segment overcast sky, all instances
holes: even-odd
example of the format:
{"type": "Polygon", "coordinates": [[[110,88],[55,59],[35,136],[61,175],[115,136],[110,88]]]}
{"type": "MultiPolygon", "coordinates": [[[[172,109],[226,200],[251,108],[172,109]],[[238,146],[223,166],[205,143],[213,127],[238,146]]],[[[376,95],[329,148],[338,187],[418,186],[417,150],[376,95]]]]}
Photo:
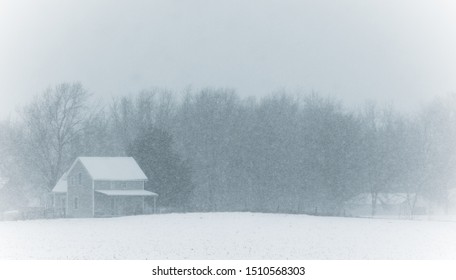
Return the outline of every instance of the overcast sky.
{"type": "Polygon", "coordinates": [[[179,91],[189,86],[197,87],[234,87],[241,96],[263,96],[281,88],[308,92],[312,90],[344,100],[346,104],[358,104],[366,100],[377,100],[381,103],[392,103],[400,109],[410,110],[435,96],[456,92],[456,1],[385,0],[371,1],[366,0],[300,1],[274,0],[166,0],[160,1],[64,0],[0,0],[0,117],[6,116],[50,85],[66,81],[79,81],[99,98],[133,93],[152,87],[164,87],[179,91]]]}

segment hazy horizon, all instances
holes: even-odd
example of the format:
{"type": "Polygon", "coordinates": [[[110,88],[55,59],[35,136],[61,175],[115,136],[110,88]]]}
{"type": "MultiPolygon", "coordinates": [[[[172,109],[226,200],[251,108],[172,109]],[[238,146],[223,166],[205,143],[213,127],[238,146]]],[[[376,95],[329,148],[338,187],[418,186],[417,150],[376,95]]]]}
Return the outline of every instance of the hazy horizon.
{"type": "Polygon", "coordinates": [[[456,17],[456,5],[451,1],[440,1],[438,6],[434,1],[285,1],[211,1],[205,0],[183,1],[51,1],[16,1],[0,0],[0,35],[2,42],[0,51],[0,118],[7,116],[48,87],[63,82],[79,81],[99,99],[134,93],[153,87],[167,88],[174,91],[181,91],[186,88],[227,87],[235,89],[241,97],[250,96],[262,97],[280,89],[307,92],[314,91],[340,99],[348,106],[356,105],[368,100],[391,104],[401,110],[413,110],[436,96],[456,92],[456,17]]]}

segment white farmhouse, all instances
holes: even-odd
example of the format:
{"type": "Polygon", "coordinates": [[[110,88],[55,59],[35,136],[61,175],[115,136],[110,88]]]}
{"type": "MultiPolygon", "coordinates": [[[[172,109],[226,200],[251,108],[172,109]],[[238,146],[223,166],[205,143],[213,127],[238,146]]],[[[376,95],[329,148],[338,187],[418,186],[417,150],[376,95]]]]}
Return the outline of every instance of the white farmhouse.
{"type": "Polygon", "coordinates": [[[157,194],[144,189],[147,177],[136,162],[132,157],[79,157],[74,162],[67,172],[60,179],[52,191],[53,199],[53,205],[55,209],[61,209],[63,216],[81,218],[105,216],[116,216],[140,214],[148,212],[146,200],[150,198],[154,213],[157,194]]]}

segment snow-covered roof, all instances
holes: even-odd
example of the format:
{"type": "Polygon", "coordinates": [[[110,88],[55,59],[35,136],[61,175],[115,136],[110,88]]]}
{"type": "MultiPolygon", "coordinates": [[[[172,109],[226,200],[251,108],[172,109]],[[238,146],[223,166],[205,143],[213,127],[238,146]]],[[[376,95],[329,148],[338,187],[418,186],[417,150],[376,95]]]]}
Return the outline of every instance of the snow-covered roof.
{"type": "Polygon", "coordinates": [[[158,194],[149,191],[143,190],[96,190],[96,192],[110,196],[158,196],[158,194]]]}
{"type": "Polygon", "coordinates": [[[52,192],[57,193],[66,193],[67,191],[67,186],[68,188],[67,181],[67,173],[64,173],[52,190],[52,192]]]}
{"type": "Polygon", "coordinates": [[[93,180],[103,180],[122,181],[143,180],[147,180],[146,176],[137,163],[132,157],[80,157],[75,161],[80,160],[89,173],[93,180]]]}

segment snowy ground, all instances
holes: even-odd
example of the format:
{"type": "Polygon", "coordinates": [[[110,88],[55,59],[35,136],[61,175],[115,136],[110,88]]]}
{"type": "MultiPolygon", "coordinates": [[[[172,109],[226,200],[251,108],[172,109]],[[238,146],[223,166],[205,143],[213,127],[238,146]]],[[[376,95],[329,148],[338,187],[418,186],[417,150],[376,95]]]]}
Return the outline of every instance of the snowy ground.
{"type": "Polygon", "coordinates": [[[69,219],[22,221],[0,221],[0,259],[456,259],[456,222],[448,221],[418,221],[356,218],[320,217],[296,215],[244,213],[194,213],[190,214],[169,214],[98,219],[69,219]]]}

